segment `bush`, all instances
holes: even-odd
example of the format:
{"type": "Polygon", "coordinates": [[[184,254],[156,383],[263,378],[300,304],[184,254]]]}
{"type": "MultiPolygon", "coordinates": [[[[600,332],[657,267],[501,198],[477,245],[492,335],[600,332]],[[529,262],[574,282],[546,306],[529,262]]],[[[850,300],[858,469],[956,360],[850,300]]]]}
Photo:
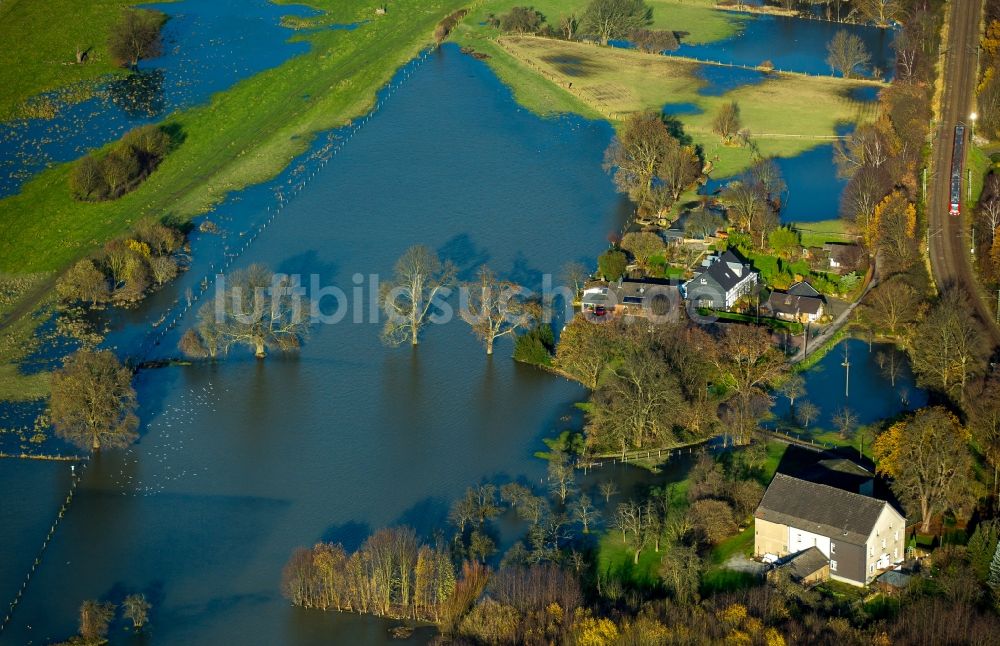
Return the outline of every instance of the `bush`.
{"type": "Polygon", "coordinates": [[[630,38],[637,48],[647,53],[661,53],[665,51],[673,51],[679,48],[679,43],[676,37],[672,31],[668,31],[641,29],[631,33],[630,38]]]}
{"type": "Polygon", "coordinates": [[[513,357],[516,360],[527,364],[547,366],[551,365],[555,344],[552,328],[547,324],[540,324],[524,334],[516,337],[513,357]]]}
{"type": "Polygon", "coordinates": [[[598,257],[598,270],[605,280],[612,281],[617,281],[625,274],[628,263],[625,253],[617,249],[610,249],[598,257]]]}
{"type": "Polygon", "coordinates": [[[117,198],[133,189],[156,168],[170,150],[171,142],[169,135],[156,125],[150,125],[135,129],[126,134],[102,159],[91,153],[78,161],[70,175],[69,183],[71,192],[75,199],[85,201],[98,201],[117,198]]]}
{"type": "Polygon", "coordinates": [[[512,8],[510,12],[501,16],[499,20],[499,25],[501,30],[506,32],[521,33],[537,33],[541,28],[544,21],[544,16],[533,8],[524,6],[517,6],[512,8]]]}

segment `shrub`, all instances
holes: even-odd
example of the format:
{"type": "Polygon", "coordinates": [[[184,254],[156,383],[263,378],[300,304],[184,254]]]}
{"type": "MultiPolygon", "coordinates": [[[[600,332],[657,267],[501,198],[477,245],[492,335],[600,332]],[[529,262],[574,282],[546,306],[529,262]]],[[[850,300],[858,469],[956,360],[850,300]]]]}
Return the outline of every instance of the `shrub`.
{"type": "Polygon", "coordinates": [[[76,200],[97,201],[117,198],[131,190],[155,169],[170,150],[171,142],[169,135],[157,126],[149,125],[129,131],[102,159],[90,154],[78,161],[70,175],[70,190],[76,200]]]}
{"type": "Polygon", "coordinates": [[[625,274],[628,263],[625,253],[617,249],[610,249],[598,257],[598,270],[605,280],[612,281],[616,281],[621,278],[625,274]]]}
{"type": "Polygon", "coordinates": [[[512,8],[510,12],[501,16],[499,20],[499,25],[502,30],[506,32],[521,33],[537,33],[541,28],[544,21],[544,16],[532,7],[521,6],[517,6],[512,8]]]}
{"type": "Polygon", "coordinates": [[[514,356],[515,360],[530,364],[547,366],[551,365],[555,344],[552,328],[546,323],[536,326],[526,333],[518,336],[515,341],[514,356]]]}

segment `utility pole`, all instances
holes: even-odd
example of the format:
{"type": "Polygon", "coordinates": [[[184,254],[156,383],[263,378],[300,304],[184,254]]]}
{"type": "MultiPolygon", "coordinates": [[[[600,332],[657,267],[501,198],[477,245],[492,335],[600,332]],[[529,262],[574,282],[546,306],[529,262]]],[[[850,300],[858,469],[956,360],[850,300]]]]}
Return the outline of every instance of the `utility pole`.
{"type": "Polygon", "coordinates": [[[967,201],[971,202],[972,184],[971,171],[970,167],[967,171],[967,201]]]}
{"type": "Polygon", "coordinates": [[[849,398],[849,372],[851,364],[849,360],[848,350],[845,345],[844,356],[844,360],[841,366],[845,367],[845,398],[849,398]]]}

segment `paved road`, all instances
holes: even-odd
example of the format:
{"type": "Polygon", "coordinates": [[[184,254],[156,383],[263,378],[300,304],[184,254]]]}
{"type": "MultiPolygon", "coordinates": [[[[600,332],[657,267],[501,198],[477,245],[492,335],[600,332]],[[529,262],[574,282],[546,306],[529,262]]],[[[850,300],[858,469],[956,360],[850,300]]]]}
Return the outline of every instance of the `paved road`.
{"type": "MultiPolygon", "coordinates": [[[[934,135],[934,144],[928,187],[929,253],[933,277],[939,289],[963,288],[971,295],[976,314],[995,346],[1000,344],[1000,330],[994,323],[996,316],[993,299],[986,299],[978,284],[969,259],[970,241],[966,235],[963,220],[971,216],[967,212],[958,218],[949,216],[950,187],[949,183],[954,127],[960,123],[967,123],[974,106],[974,95],[979,28],[982,0],[957,0],[952,3],[944,70],[941,118],[934,135]]],[[[963,177],[963,194],[967,190],[963,177]]]]}

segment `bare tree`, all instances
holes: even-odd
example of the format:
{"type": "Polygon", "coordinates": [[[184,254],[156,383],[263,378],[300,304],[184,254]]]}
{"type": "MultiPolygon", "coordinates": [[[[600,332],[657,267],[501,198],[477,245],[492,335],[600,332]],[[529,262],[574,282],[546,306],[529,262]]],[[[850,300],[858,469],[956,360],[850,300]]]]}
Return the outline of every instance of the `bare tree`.
{"type": "Polygon", "coordinates": [[[855,7],[858,12],[865,20],[873,22],[882,27],[888,27],[891,23],[902,21],[905,15],[904,3],[899,0],[854,0],[855,7]]]}
{"type": "Polygon", "coordinates": [[[649,539],[649,533],[644,531],[645,513],[642,505],[630,500],[619,504],[616,511],[615,525],[622,533],[623,543],[633,552],[634,563],[638,565],[638,560],[642,550],[646,546],[649,539]]]}
{"type": "Polygon", "coordinates": [[[838,429],[838,434],[841,439],[846,439],[850,438],[856,428],[858,420],[858,416],[850,408],[844,407],[836,413],[832,420],[834,425],[838,429]]]}
{"type": "Polygon", "coordinates": [[[288,276],[276,275],[264,265],[254,264],[243,270],[236,271],[227,278],[221,279],[215,302],[206,303],[199,311],[199,324],[193,333],[182,339],[181,347],[194,356],[214,356],[218,353],[226,354],[231,347],[242,344],[254,350],[256,358],[265,358],[268,349],[291,351],[299,348],[308,330],[308,317],[302,310],[299,289],[288,276]]]}
{"type": "Polygon", "coordinates": [[[574,289],[574,294],[579,296],[583,289],[584,285],[590,274],[586,267],[580,262],[572,261],[563,266],[562,277],[568,284],[572,284],[574,289]]]}
{"type": "Polygon", "coordinates": [[[917,329],[913,339],[911,356],[913,370],[924,384],[960,399],[968,380],[983,373],[986,364],[986,343],[979,324],[972,315],[968,298],[961,289],[944,287],[940,300],[931,310],[917,329]]]}
{"type": "Polygon", "coordinates": [[[581,18],[580,25],[583,32],[597,37],[606,46],[609,40],[623,37],[636,30],[643,27],[651,22],[651,9],[641,0],[591,0],[581,18]]]}
{"type": "Polygon", "coordinates": [[[574,502],[572,506],[573,517],[581,523],[584,534],[588,534],[590,530],[590,525],[596,521],[600,516],[600,514],[593,505],[589,496],[585,494],[581,494],[574,502]]]}
{"type": "Polygon", "coordinates": [[[161,43],[160,30],[165,18],[161,12],[133,9],[125,9],[119,22],[112,26],[108,44],[112,57],[122,65],[128,64],[134,67],[140,59],[150,58],[159,56],[161,51],[161,43]]]}
{"type": "Polygon", "coordinates": [[[425,246],[417,245],[408,249],[396,263],[393,280],[382,284],[381,299],[387,318],[382,334],[383,341],[392,346],[397,346],[409,340],[412,345],[418,345],[420,331],[429,319],[431,309],[437,296],[441,294],[445,295],[455,281],[456,269],[450,262],[442,263],[438,257],[425,246]]]}
{"type": "Polygon", "coordinates": [[[567,498],[573,490],[575,481],[574,467],[569,457],[564,451],[554,450],[550,452],[548,468],[548,478],[550,491],[559,499],[561,504],[565,505],[567,498]]]}
{"type": "Polygon", "coordinates": [[[895,383],[901,372],[903,367],[903,356],[895,347],[891,347],[888,351],[879,351],[876,355],[876,360],[883,375],[890,380],[891,387],[895,387],[895,383]]]}
{"type": "Polygon", "coordinates": [[[713,132],[722,137],[723,141],[728,142],[738,133],[741,127],[741,120],[739,104],[735,101],[724,103],[721,107],[713,120],[712,125],[713,132]]]}
{"type": "Polygon", "coordinates": [[[479,281],[465,285],[469,296],[467,303],[463,303],[460,312],[463,319],[470,325],[473,332],[485,345],[487,355],[492,355],[495,342],[498,338],[505,336],[513,336],[517,330],[529,327],[538,316],[538,309],[536,304],[523,298],[521,287],[513,282],[499,280],[495,274],[485,265],[479,269],[479,281]]]}
{"type": "Polygon", "coordinates": [[[608,504],[610,500],[610,497],[617,495],[619,492],[618,488],[614,481],[610,480],[600,482],[599,489],[601,494],[605,499],[605,503],[608,504]]]}
{"type": "Polygon", "coordinates": [[[796,409],[796,419],[806,428],[808,428],[811,422],[817,418],[819,414],[819,410],[817,406],[808,400],[803,400],[796,409]]]}
{"type": "Polygon", "coordinates": [[[858,68],[862,68],[870,62],[871,57],[860,37],[845,30],[839,30],[827,45],[828,54],[827,61],[833,71],[838,71],[845,77],[851,77],[858,68]]]}
{"type": "Polygon", "coordinates": [[[797,398],[805,394],[805,380],[800,374],[796,373],[788,376],[781,384],[778,391],[789,400],[790,409],[794,409],[795,401],[797,398]]]}
{"type": "Polygon", "coordinates": [[[148,615],[151,605],[142,593],[127,595],[122,605],[124,617],[133,622],[133,627],[137,630],[141,629],[146,623],[148,619],[148,615]]]}
{"type": "Polygon", "coordinates": [[[735,440],[741,445],[750,441],[750,433],[756,421],[757,408],[754,401],[760,397],[767,398],[767,387],[781,375],[786,367],[783,358],[773,345],[765,328],[747,325],[728,325],[713,359],[719,372],[733,393],[733,422],[736,426],[735,440]]]}

